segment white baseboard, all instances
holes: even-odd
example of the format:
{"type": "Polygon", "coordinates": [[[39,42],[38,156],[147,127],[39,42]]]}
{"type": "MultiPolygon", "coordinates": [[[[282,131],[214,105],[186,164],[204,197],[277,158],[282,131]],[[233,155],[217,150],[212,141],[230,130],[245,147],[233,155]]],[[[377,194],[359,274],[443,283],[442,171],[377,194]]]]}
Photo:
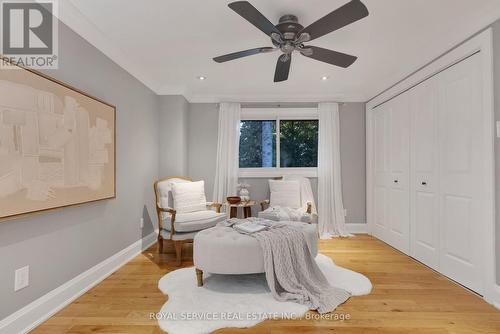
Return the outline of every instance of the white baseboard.
{"type": "Polygon", "coordinates": [[[110,257],[67,282],[32,302],[26,306],[0,321],[0,334],[27,333],[36,327],[56,313],[113,273],[143,251],[155,243],[157,239],[157,230],[142,239],[139,240],[128,247],[110,257]]]}
{"type": "Polygon", "coordinates": [[[365,223],[346,223],[346,227],[348,232],[352,234],[365,234],[369,233],[368,225],[365,223]]]}
{"type": "Polygon", "coordinates": [[[500,310],[500,285],[496,284],[495,284],[493,288],[493,291],[491,300],[487,299],[485,300],[500,310]]]}

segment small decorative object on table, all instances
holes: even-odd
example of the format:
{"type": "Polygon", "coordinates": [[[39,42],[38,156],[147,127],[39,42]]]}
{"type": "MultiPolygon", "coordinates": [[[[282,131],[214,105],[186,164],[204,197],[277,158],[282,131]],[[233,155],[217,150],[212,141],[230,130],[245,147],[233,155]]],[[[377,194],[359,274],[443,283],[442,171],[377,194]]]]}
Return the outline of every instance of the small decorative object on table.
{"type": "Polygon", "coordinates": [[[250,184],[246,183],[241,183],[237,185],[240,189],[239,194],[240,192],[240,197],[242,202],[249,201],[250,199],[250,194],[248,188],[250,188],[250,184]]]}
{"type": "Polygon", "coordinates": [[[241,202],[241,198],[238,196],[231,196],[227,197],[227,202],[230,204],[237,204],[241,202]]]}

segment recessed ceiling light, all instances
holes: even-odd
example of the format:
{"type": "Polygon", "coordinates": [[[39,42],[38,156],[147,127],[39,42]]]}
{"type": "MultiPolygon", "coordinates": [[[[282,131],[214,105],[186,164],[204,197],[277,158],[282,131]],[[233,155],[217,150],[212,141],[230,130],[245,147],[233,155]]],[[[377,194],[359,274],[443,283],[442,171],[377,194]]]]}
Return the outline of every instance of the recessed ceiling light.
{"type": "Polygon", "coordinates": [[[204,76],[197,76],[197,79],[201,81],[205,80],[207,78],[204,76]]]}
{"type": "Polygon", "coordinates": [[[329,77],[327,76],[322,76],[321,79],[323,81],[325,81],[329,79],[329,77]]]}

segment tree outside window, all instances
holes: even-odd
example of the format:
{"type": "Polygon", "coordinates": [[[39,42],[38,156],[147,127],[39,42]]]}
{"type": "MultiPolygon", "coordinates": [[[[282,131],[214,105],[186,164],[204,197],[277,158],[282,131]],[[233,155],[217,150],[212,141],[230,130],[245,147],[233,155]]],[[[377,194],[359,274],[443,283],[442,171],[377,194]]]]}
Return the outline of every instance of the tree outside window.
{"type": "Polygon", "coordinates": [[[240,137],[239,164],[240,168],[268,168],[273,167],[290,168],[317,167],[318,135],[318,120],[243,120],[240,125],[240,137]],[[277,166],[277,153],[279,150],[279,166],[277,166]],[[278,135],[280,139],[278,144],[276,139],[278,135]]]}
{"type": "Polygon", "coordinates": [[[276,167],[276,121],[258,120],[256,121],[252,120],[250,121],[242,121],[240,124],[240,138],[239,161],[240,168],[251,168],[276,167]]]}
{"type": "Polygon", "coordinates": [[[289,167],[317,167],[318,145],[318,120],[282,120],[280,123],[280,167],[284,168],[289,167]]]}

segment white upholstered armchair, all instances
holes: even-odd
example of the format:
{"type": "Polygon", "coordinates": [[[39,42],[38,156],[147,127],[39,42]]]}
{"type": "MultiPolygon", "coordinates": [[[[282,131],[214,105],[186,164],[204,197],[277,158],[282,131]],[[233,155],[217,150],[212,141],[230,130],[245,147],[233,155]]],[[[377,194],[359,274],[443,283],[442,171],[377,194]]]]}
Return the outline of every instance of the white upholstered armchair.
{"type": "Polygon", "coordinates": [[[311,186],[309,179],[301,176],[290,175],[279,178],[273,180],[269,180],[270,194],[270,199],[265,201],[261,202],[262,211],[258,213],[259,218],[268,219],[278,221],[298,221],[310,223],[317,223],[317,212],[311,186]]]}
{"type": "Polygon", "coordinates": [[[211,203],[206,201],[203,181],[194,182],[190,179],[185,177],[167,177],[154,183],[154,188],[156,199],[156,207],[158,220],[159,230],[158,238],[159,252],[163,254],[163,240],[170,240],[173,242],[176,254],[177,265],[181,264],[181,256],[182,244],[188,242],[192,242],[197,232],[215,226],[218,222],[222,221],[226,218],[226,214],[220,212],[222,204],[216,203],[211,203]]]}

